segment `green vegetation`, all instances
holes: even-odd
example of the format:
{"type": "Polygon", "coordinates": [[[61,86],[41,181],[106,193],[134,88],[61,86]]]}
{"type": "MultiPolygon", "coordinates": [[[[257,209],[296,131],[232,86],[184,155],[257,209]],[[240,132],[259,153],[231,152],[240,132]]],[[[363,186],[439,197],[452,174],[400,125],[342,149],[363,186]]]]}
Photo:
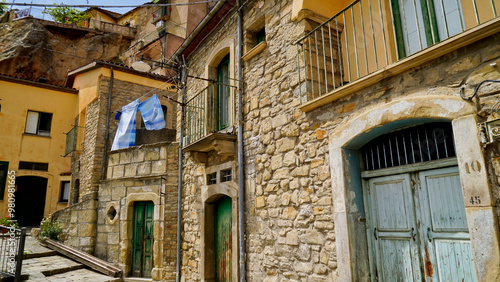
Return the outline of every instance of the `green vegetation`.
{"type": "Polygon", "coordinates": [[[89,18],[89,17],[85,12],[81,11],[78,10],[74,8],[64,7],[57,7],[55,8],[49,8],[43,13],[46,13],[53,17],[55,22],[63,23],[68,24],[76,24],[85,20],[89,18]]]}
{"type": "Polygon", "coordinates": [[[13,227],[17,229],[19,228],[19,226],[17,222],[12,222],[9,216],[1,218],[0,219],[0,225],[9,227],[13,227]]]}
{"type": "Polygon", "coordinates": [[[47,218],[42,220],[40,224],[41,234],[40,232],[41,237],[49,238],[50,239],[55,240],[59,240],[59,237],[62,233],[62,229],[60,225],[57,222],[53,221],[51,215],[47,218]]]}
{"type": "MultiPolygon", "coordinates": [[[[0,14],[1,16],[4,12],[8,11],[7,5],[6,7],[4,4],[0,4],[0,14]]],[[[4,0],[0,0],[0,3],[6,2],[4,0]]]]}

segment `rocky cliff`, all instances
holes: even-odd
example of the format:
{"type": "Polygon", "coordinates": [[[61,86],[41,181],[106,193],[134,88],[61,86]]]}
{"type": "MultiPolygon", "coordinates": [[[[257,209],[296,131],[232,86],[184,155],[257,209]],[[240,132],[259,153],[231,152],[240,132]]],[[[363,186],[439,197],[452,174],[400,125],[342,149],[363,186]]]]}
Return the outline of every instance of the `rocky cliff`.
{"type": "Polygon", "coordinates": [[[122,37],[119,33],[104,33],[96,30],[35,19],[28,18],[0,24],[0,73],[36,81],[41,80],[50,84],[63,85],[68,71],[96,60],[113,61],[122,52],[130,46],[130,40],[122,37]]]}

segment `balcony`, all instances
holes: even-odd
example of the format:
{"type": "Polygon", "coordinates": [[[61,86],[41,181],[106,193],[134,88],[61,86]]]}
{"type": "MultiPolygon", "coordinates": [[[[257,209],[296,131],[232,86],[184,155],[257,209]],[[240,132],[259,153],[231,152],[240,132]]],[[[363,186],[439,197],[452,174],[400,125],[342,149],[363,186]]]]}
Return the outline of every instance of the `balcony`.
{"type": "Polygon", "coordinates": [[[210,83],[210,84],[188,100],[185,107],[183,149],[187,151],[206,153],[213,150],[222,155],[235,155],[235,147],[236,137],[233,124],[234,118],[234,100],[236,87],[219,83],[210,83]]]}
{"type": "Polygon", "coordinates": [[[66,135],[65,157],[69,155],[71,153],[80,150],[80,147],[78,143],[78,140],[82,140],[84,132],[83,127],[78,126],[74,126],[69,132],[65,133],[66,135]]]}
{"type": "Polygon", "coordinates": [[[152,19],[153,17],[152,24],[155,24],[160,21],[167,21],[170,19],[170,15],[171,11],[170,12],[170,7],[164,6],[166,7],[161,7],[156,10],[152,13],[152,19]]]}
{"type": "Polygon", "coordinates": [[[488,0],[435,0],[431,1],[411,0],[356,0],[332,17],[312,30],[296,42],[300,88],[301,109],[306,112],[345,96],[388,77],[412,68],[500,31],[500,20],[497,15],[500,11],[500,3],[488,0]]]}

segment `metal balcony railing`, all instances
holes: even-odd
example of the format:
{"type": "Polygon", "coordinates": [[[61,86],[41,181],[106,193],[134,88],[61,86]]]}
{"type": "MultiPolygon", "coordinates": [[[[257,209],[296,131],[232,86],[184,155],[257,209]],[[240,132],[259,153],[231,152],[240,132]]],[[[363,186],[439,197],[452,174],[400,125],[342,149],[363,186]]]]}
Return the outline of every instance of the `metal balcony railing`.
{"type": "Polygon", "coordinates": [[[4,226],[0,225],[0,273],[14,278],[14,281],[21,281],[22,262],[24,255],[24,249],[26,237],[26,230],[23,226],[20,230],[13,227],[4,226]]]}
{"type": "Polygon", "coordinates": [[[495,0],[433,0],[429,1],[419,0],[356,0],[347,6],[325,22],[317,26],[296,42],[301,102],[308,102],[334,90],[425,49],[432,45],[477,26],[497,17],[500,12],[500,3],[495,0]]]}
{"type": "Polygon", "coordinates": [[[184,122],[184,135],[183,146],[189,145],[211,133],[219,132],[231,126],[233,118],[231,105],[234,100],[234,92],[236,88],[234,86],[218,83],[211,83],[195,95],[186,102],[184,122]]]}

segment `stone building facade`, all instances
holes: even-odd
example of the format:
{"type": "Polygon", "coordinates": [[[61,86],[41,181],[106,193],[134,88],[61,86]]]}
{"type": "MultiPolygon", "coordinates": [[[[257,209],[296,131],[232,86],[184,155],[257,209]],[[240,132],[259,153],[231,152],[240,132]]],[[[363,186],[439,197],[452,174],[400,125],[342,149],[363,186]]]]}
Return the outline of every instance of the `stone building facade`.
{"type": "MultiPolygon", "coordinates": [[[[301,37],[336,13],[335,8],[321,1],[248,1],[243,6],[244,62],[236,57],[238,45],[236,8],[217,19],[207,28],[193,31],[196,39],[180,47],[176,54],[185,56],[190,74],[213,80],[225,57],[229,55],[228,72],[230,79],[238,79],[238,64],[242,62],[244,131],[237,132],[237,90],[233,91],[228,106],[231,119],[228,127],[215,132],[208,130],[198,136],[189,131],[192,112],[186,111],[183,145],[185,159],[183,167],[181,277],[186,281],[210,281],[219,275],[229,274],[233,282],[240,278],[238,249],[244,244],[247,281],[367,281],[380,274],[379,279],[388,279],[377,270],[377,258],[387,259],[375,246],[383,232],[378,231],[373,219],[378,215],[373,205],[370,182],[395,175],[423,175],[429,171],[453,170],[461,189],[450,196],[458,199],[455,204],[466,225],[461,231],[472,258],[471,275],[479,281],[499,280],[498,184],[497,143],[483,146],[478,129],[479,123],[496,118],[491,109],[498,100],[499,84],[487,83],[479,93],[476,102],[460,98],[461,87],[468,97],[481,81],[498,79],[499,50],[498,46],[500,29],[497,19],[408,57],[317,98],[303,102],[303,93],[307,91],[305,79],[319,80],[315,74],[311,76],[298,69],[306,64],[311,68],[316,66],[314,61],[305,59],[295,44],[301,37]],[[453,129],[445,134],[454,150],[449,159],[405,170],[369,172],[362,151],[378,137],[421,125],[433,128],[435,121],[453,129]],[[220,274],[214,259],[218,204],[226,197],[231,200],[231,264],[220,274]],[[238,169],[243,169],[245,177],[244,242],[238,240],[237,234],[240,222],[238,216],[238,169]],[[238,168],[236,136],[232,139],[226,136],[243,134],[244,168],[238,168]],[[254,40],[263,27],[265,31],[265,45],[254,40]],[[232,178],[223,181],[221,176],[230,168],[232,178]]],[[[446,279],[445,266],[433,259],[421,257],[414,263],[425,265],[407,276],[446,279]]],[[[205,89],[211,82],[188,78],[187,101],[193,101],[200,96],[212,97],[205,89]]],[[[439,231],[408,229],[408,237],[422,246],[439,238],[439,231]]],[[[396,201],[388,201],[384,206],[397,207],[396,201]]],[[[416,196],[411,202],[429,201],[416,196]]],[[[423,178],[410,185],[424,185],[423,178]]],[[[344,45],[339,53],[350,52],[344,45]]],[[[231,80],[232,86],[238,86],[237,80],[231,80]]],[[[224,5],[237,5],[230,0],[224,5]]]]}
{"type": "Polygon", "coordinates": [[[175,87],[170,78],[136,71],[123,66],[101,62],[95,62],[70,72],[67,82],[79,91],[78,115],[76,121],[72,159],[72,173],[73,183],[70,206],[52,215],[63,226],[66,243],[114,264],[123,269],[125,276],[137,276],[152,277],[156,280],[170,280],[175,278],[175,260],[177,213],[178,145],[175,141],[176,108],[169,98],[174,99],[175,87]],[[155,94],[159,96],[166,126],[162,130],[149,131],[144,127],[140,113],[137,114],[136,143],[132,147],[111,151],[111,147],[119,122],[115,117],[122,107],[137,99],[143,101],[155,94]],[[140,244],[144,241],[150,242],[145,248],[140,244]]]}

